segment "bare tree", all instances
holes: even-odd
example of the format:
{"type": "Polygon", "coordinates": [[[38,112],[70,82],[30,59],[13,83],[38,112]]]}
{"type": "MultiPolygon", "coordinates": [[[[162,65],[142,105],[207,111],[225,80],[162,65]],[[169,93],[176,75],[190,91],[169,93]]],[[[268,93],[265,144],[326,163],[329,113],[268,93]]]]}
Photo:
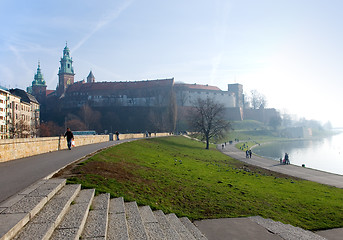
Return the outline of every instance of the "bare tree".
{"type": "Polygon", "coordinates": [[[86,104],[81,107],[79,114],[85,125],[87,130],[89,130],[99,124],[101,117],[101,116],[100,112],[96,111],[95,111],[87,104],[86,104]]]}
{"type": "Polygon", "coordinates": [[[41,138],[42,137],[48,137],[57,136],[61,135],[65,131],[64,127],[58,125],[54,122],[52,121],[48,121],[50,122],[43,122],[39,125],[40,129],[39,129],[41,138]]]}
{"type": "Polygon", "coordinates": [[[209,149],[209,143],[210,139],[215,138],[219,139],[223,137],[225,133],[230,129],[230,123],[224,119],[224,105],[216,102],[212,99],[208,98],[204,100],[199,98],[194,104],[193,110],[189,118],[189,123],[192,127],[194,131],[202,135],[202,140],[206,140],[206,149],[209,149]]]}
{"type": "Polygon", "coordinates": [[[267,102],[267,101],[264,95],[260,93],[256,90],[251,90],[251,96],[250,98],[251,104],[254,110],[255,109],[264,108],[266,106],[267,102]]]}
{"type": "Polygon", "coordinates": [[[74,131],[82,131],[89,130],[86,126],[81,120],[77,119],[73,119],[68,121],[67,120],[66,125],[74,131]]]}
{"type": "Polygon", "coordinates": [[[271,126],[274,130],[278,130],[276,129],[281,126],[282,120],[280,116],[273,116],[275,117],[271,117],[269,121],[269,126],[271,126]]]}
{"type": "Polygon", "coordinates": [[[10,138],[25,138],[29,137],[30,133],[30,128],[29,124],[28,124],[22,119],[20,119],[15,122],[13,122],[9,123],[9,128],[10,138]]]}

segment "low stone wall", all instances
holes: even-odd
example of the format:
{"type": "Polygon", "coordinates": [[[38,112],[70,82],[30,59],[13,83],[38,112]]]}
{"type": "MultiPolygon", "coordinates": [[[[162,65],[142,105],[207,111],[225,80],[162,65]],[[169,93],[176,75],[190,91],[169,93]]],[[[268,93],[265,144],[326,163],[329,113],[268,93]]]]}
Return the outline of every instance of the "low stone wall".
{"type": "MultiPolygon", "coordinates": [[[[27,157],[40,154],[49,152],[56,151],[67,148],[67,143],[65,137],[44,137],[40,138],[31,138],[9,139],[0,139],[0,162],[4,162],[20,158],[27,157]]],[[[84,145],[97,143],[109,141],[111,136],[107,135],[88,135],[84,136],[77,135],[75,138],[75,143],[76,147],[84,145]]],[[[119,137],[121,139],[125,139],[142,138],[147,137],[142,133],[138,134],[120,134],[119,137]]],[[[159,133],[155,134],[153,133],[150,137],[155,137],[166,136],[171,135],[168,133],[159,133]]],[[[113,136],[114,141],[116,136],[113,136]]]]}

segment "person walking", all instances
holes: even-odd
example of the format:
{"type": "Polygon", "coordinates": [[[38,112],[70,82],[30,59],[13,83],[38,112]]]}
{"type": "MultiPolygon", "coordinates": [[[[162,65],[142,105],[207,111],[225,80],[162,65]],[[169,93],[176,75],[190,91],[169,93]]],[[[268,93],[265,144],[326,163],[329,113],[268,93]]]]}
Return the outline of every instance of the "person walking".
{"type": "Polygon", "coordinates": [[[250,159],[252,156],[252,152],[253,151],[249,150],[249,155],[250,159]]]}
{"type": "Polygon", "coordinates": [[[117,131],[115,132],[116,138],[118,141],[119,139],[119,132],[117,131]]]}
{"type": "Polygon", "coordinates": [[[67,145],[69,150],[71,150],[72,142],[74,139],[74,137],[72,131],[71,132],[70,128],[67,128],[66,132],[65,132],[64,136],[67,140],[67,145]]]}

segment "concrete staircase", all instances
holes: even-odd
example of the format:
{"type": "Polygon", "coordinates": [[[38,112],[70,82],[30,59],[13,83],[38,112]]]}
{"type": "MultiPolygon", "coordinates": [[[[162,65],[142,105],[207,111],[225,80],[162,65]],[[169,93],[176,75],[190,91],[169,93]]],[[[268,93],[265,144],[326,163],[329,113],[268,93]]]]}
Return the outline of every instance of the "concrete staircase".
{"type": "Polygon", "coordinates": [[[308,231],[298,227],[295,227],[289,224],[284,224],[280,222],[272,220],[273,219],[266,219],[259,216],[255,216],[253,217],[249,217],[250,219],[266,229],[270,232],[274,234],[279,236],[281,238],[287,240],[300,240],[298,239],[305,240],[324,240],[327,239],[317,234],[310,231],[308,231]]]}
{"type": "Polygon", "coordinates": [[[50,179],[38,182],[17,195],[0,204],[0,240],[14,239],[18,240],[59,239],[110,239],[131,240],[135,239],[144,240],[160,240],[164,239],[181,240],[187,239],[194,240],[206,240],[206,237],[190,222],[188,218],[177,218],[175,214],[170,214],[166,215],[161,211],[152,211],[149,206],[138,207],[136,202],[124,202],[122,198],[118,198],[110,199],[110,194],[101,194],[94,197],[94,189],[81,190],[81,185],[66,185],[66,179],[50,179]]]}

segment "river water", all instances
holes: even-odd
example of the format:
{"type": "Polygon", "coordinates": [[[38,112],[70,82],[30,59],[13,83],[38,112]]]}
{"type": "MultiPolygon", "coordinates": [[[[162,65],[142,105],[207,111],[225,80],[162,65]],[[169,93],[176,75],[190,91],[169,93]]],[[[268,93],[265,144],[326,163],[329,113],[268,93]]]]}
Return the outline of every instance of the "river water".
{"type": "Polygon", "coordinates": [[[277,161],[281,158],[284,158],[285,153],[288,153],[291,164],[302,166],[304,163],[306,167],[324,171],[338,174],[343,175],[343,133],[339,134],[322,139],[312,140],[304,140],[284,142],[275,142],[268,144],[266,144],[253,148],[253,152],[261,156],[273,159],[277,161]]]}

